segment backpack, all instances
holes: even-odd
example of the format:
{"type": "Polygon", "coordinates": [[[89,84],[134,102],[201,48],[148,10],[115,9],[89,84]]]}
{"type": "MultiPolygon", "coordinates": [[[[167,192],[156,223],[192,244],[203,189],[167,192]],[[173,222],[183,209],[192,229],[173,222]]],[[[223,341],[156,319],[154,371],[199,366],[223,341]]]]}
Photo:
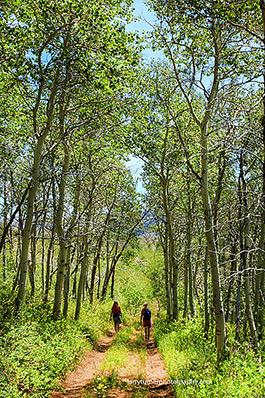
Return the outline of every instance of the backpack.
{"type": "Polygon", "coordinates": [[[145,311],[144,315],[144,319],[145,321],[149,321],[151,318],[151,313],[150,309],[146,308],[145,311]]]}

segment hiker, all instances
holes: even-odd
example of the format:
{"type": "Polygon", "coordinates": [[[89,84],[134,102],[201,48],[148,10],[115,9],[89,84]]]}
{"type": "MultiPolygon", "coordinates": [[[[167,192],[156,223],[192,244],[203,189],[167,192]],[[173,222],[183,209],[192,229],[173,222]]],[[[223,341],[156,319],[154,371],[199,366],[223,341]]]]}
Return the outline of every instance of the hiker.
{"type": "Polygon", "coordinates": [[[140,324],[141,323],[143,318],[143,325],[145,329],[145,339],[148,340],[150,339],[150,328],[152,327],[151,318],[151,312],[149,308],[147,306],[147,302],[145,302],[143,306],[145,306],[144,307],[141,312],[140,324]]]}
{"type": "Polygon", "coordinates": [[[111,310],[110,321],[113,315],[113,318],[115,330],[116,334],[118,332],[120,327],[121,321],[121,315],[122,317],[121,309],[118,303],[119,302],[115,300],[111,310]]]}

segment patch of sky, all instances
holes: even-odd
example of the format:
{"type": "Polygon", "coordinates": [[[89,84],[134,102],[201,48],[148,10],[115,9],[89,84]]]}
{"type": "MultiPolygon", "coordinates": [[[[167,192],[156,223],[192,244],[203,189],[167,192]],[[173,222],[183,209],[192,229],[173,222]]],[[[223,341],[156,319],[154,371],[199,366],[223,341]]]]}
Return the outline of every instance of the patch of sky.
{"type": "Polygon", "coordinates": [[[139,193],[143,194],[145,193],[145,189],[143,186],[141,175],[143,163],[144,162],[140,159],[131,155],[129,159],[126,163],[126,165],[130,170],[136,184],[136,188],[139,193]]]}
{"type": "Polygon", "coordinates": [[[154,58],[164,58],[164,53],[158,50],[154,51],[151,46],[150,39],[149,41],[148,36],[144,34],[152,32],[154,24],[156,23],[157,19],[154,13],[150,11],[146,4],[146,2],[142,0],[134,0],[132,6],[134,10],[133,14],[136,20],[133,21],[127,25],[126,30],[132,32],[138,32],[141,37],[145,36],[145,40],[143,54],[143,60],[147,62],[154,58]]]}
{"type": "MultiPolygon", "coordinates": [[[[134,0],[132,6],[134,10],[133,15],[134,13],[135,20],[130,23],[126,26],[127,31],[133,32],[137,32],[141,37],[145,36],[145,40],[143,54],[143,62],[149,62],[153,59],[164,58],[163,52],[158,50],[154,51],[150,45],[150,41],[145,33],[149,33],[153,30],[153,26],[157,20],[155,14],[150,11],[147,6],[145,1],[141,0],[134,0]]],[[[139,193],[145,193],[141,176],[143,161],[138,158],[131,156],[129,160],[126,164],[130,170],[133,176],[136,183],[136,188],[139,193]]]]}

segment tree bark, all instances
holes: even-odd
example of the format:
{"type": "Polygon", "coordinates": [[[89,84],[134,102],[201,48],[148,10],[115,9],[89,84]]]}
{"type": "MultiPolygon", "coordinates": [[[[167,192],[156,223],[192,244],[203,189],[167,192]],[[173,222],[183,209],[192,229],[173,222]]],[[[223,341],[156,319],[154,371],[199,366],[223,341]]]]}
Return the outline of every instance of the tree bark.
{"type": "Polygon", "coordinates": [[[67,265],[65,278],[64,283],[64,298],[63,315],[66,319],[67,318],[69,303],[70,282],[71,264],[70,255],[71,257],[71,252],[70,247],[67,247],[67,256],[66,254],[67,259],[66,261],[67,265]]]}
{"type": "MultiPolygon", "coordinates": [[[[37,223],[36,216],[35,216],[35,220],[32,227],[31,240],[31,259],[29,263],[29,272],[31,288],[31,298],[34,298],[35,296],[35,288],[36,290],[35,283],[36,263],[36,257],[37,239],[36,235],[37,231],[37,228],[36,221],[37,223]]],[[[35,209],[35,213],[36,215],[36,207],[35,209]]]]}
{"type": "MultiPolygon", "coordinates": [[[[8,231],[7,226],[7,182],[6,173],[4,173],[4,179],[3,183],[4,187],[4,194],[3,213],[3,219],[4,223],[3,226],[3,230],[2,239],[4,235],[4,231],[8,231]]],[[[2,261],[3,270],[2,268],[3,275],[2,273],[4,283],[6,279],[6,264],[7,266],[6,259],[6,242],[4,238],[3,242],[3,246],[2,261]]]]}
{"type": "Polygon", "coordinates": [[[229,318],[230,308],[230,304],[232,289],[232,287],[234,283],[235,275],[237,270],[237,266],[236,255],[237,254],[236,247],[236,243],[230,235],[231,243],[231,251],[230,255],[231,267],[229,279],[229,283],[227,296],[226,301],[226,311],[225,318],[226,322],[227,322],[229,318]]]}
{"type": "MultiPolygon", "coordinates": [[[[83,249],[81,265],[81,269],[79,279],[77,292],[76,299],[75,320],[78,320],[80,315],[82,298],[83,298],[85,284],[85,280],[87,273],[89,256],[90,254],[90,249],[91,239],[88,238],[88,234],[89,226],[91,218],[92,210],[92,201],[94,189],[94,181],[93,183],[93,187],[91,191],[89,202],[89,206],[86,217],[86,226],[83,240],[84,240],[82,245],[83,249]]],[[[75,270],[75,276],[74,278],[73,289],[77,290],[75,286],[77,282],[77,275],[78,263],[75,270]]],[[[77,258],[81,258],[78,255],[82,253],[77,253],[77,258]]],[[[73,294],[74,296],[74,291],[73,294]]]]}
{"type": "Polygon", "coordinates": [[[190,176],[188,174],[187,189],[188,197],[187,214],[187,218],[186,245],[187,245],[186,250],[186,264],[188,272],[188,282],[189,304],[189,308],[191,316],[194,317],[195,313],[194,302],[194,296],[193,275],[192,264],[191,257],[192,259],[191,252],[191,239],[192,217],[191,198],[190,183],[190,179],[189,181],[190,176]]]}
{"type": "Polygon", "coordinates": [[[208,122],[202,126],[201,134],[202,132],[201,147],[202,151],[201,160],[202,175],[201,176],[201,193],[203,205],[205,225],[205,230],[211,268],[211,272],[213,293],[213,301],[216,324],[216,344],[218,357],[220,357],[225,349],[225,342],[226,338],[225,331],[225,321],[220,280],[220,273],[217,253],[214,236],[213,216],[209,197],[208,176],[208,154],[207,131],[208,122]]]}
{"type": "Polygon", "coordinates": [[[242,182],[242,195],[244,210],[244,230],[240,231],[245,236],[240,239],[241,244],[243,244],[241,248],[242,263],[242,267],[244,271],[244,285],[245,301],[247,317],[251,335],[253,343],[256,349],[259,350],[259,345],[256,327],[254,318],[253,314],[251,298],[250,291],[250,285],[249,281],[250,277],[249,266],[249,244],[250,226],[247,191],[247,186],[244,174],[243,167],[243,158],[241,153],[240,169],[240,173],[242,182]]]}
{"type": "Polygon", "coordinates": [[[206,339],[208,339],[210,323],[209,301],[209,292],[208,285],[209,261],[208,249],[207,246],[205,251],[204,268],[204,314],[205,322],[204,331],[206,339]]]}
{"type": "Polygon", "coordinates": [[[48,298],[50,287],[50,283],[51,267],[53,256],[53,252],[55,236],[55,226],[56,208],[55,203],[56,199],[55,188],[54,178],[52,178],[52,187],[53,207],[53,216],[52,227],[49,244],[47,251],[46,265],[45,270],[45,283],[44,296],[44,300],[45,304],[48,300],[48,298]]]}
{"type": "Polygon", "coordinates": [[[57,275],[56,280],[54,301],[53,312],[53,316],[56,320],[61,311],[62,297],[62,293],[66,271],[68,266],[67,261],[67,252],[68,242],[65,236],[63,225],[63,221],[64,205],[65,197],[66,181],[69,168],[70,160],[70,151],[67,143],[64,140],[63,144],[64,148],[64,161],[60,184],[59,189],[59,200],[56,218],[55,221],[57,234],[59,241],[59,255],[57,275]]]}
{"type": "Polygon", "coordinates": [[[172,220],[168,199],[167,178],[163,176],[163,172],[161,177],[160,175],[160,180],[162,189],[163,201],[163,206],[165,214],[166,220],[167,235],[169,240],[169,252],[168,250],[169,258],[169,267],[172,273],[172,283],[171,287],[172,291],[173,311],[173,319],[177,320],[179,315],[178,300],[178,265],[176,255],[176,249],[173,229],[172,220]]]}

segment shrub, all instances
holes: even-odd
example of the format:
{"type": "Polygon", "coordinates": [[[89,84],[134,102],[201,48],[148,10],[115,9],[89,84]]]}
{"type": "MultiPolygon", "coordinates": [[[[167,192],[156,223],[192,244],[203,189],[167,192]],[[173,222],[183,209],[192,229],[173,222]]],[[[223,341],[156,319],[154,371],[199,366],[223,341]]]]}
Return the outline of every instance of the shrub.
{"type": "Polygon", "coordinates": [[[38,304],[29,304],[21,320],[17,320],[2,333],[0,343],[0,394],[2,398],[15,398],[28,395],[38,398],[50,396],[50,389],[56,389],[59,380],[69,369],[74,368],[76,362],[84,351],[92,347],[94,341],[99,338],[101,334],[105,332],[109,326],[109,311],[110,303],[96,304],[93,310],[87,307],[83,310],[79,321],[73,321],[74,308],[70,308],[69,319],[60,318],[56,323],[50,315],[51,307],[38,304]]]}
{"type": "Polygon", "coordinates": [[[235,343],[231,337],[229,342],[230,354],[222,363],[217,363],[215,348],[214,344],[209,341],[205,340],[203,330],[203,321],[199,318],[185,322],[174,322],[168,325],[165,319],[155,328],[154,334],[165,361],[171,379],[178,396],[199,398],[206,397],[239,397],[260,397],[264,396],[264,387],[263,374],[254,352],[250,347],[249,343],[245,342],[241,345],[237,344],[235,350],[235,343]]]}

